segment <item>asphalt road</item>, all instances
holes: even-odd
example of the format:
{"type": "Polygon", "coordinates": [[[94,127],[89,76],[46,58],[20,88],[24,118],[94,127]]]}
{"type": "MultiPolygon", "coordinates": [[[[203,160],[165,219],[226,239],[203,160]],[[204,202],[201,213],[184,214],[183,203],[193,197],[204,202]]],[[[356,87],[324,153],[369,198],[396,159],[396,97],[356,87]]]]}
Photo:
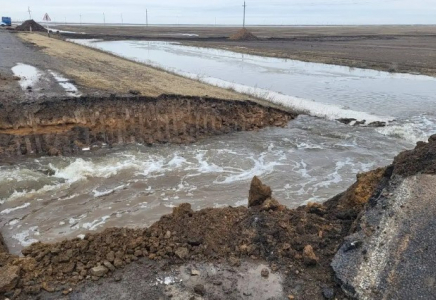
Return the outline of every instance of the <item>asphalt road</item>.
{"type": "Polygon", "coordinates": [[[52,69],[57,70],[56,66],[58,63],[55,58],[45,54],[37,48],[30,44],[25,44],[14,34],[4,29],[0,29],[0,76],[3,80],[0,80],[0,103],[6,104],[10,103],[26,101],[35,101],[41,98],[50,97],[59,97],[65,95],[65,91],[50,74],[46,73],[47,70],[52,69]],[[44,73],[38,82],[33,86],[31,91],[23,91],[20,87],[18,81],[13,79],[13,73],[11,69],[19,63],[30,65],[36,67],[44,73]]]}

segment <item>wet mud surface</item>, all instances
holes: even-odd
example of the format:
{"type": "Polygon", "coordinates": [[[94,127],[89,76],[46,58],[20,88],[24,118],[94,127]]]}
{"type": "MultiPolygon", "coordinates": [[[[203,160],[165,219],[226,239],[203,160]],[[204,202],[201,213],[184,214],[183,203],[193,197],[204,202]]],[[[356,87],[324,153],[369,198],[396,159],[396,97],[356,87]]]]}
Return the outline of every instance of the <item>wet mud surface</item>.
{"type": "Polygon", "coordinates": [[[269,126],[285,126],[296,114],[262,106],[253,102],[178,96],[162,96],[157,98],[137,97],[90,98],[86,97],[24,104],[2,106],[0,113],[0,154],[5,157],[27,155],[62,155],[79,153],[84,150],[96,149],[105,145],[109,146],[132,143],[152,144],[159,143],[190,143],[205,137],[233,132],[254,130],[269,126]]]}

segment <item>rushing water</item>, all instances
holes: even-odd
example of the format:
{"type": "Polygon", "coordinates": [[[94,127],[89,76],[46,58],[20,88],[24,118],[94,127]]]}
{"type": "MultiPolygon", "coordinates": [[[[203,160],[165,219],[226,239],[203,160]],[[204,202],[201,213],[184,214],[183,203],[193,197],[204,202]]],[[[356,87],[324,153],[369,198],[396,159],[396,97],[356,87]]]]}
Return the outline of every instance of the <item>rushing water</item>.
{"type": "Polygon", "coordinates": [[[138,145],[90,152],[80,157],[56,157],[28,158],[13,165],[0,166],[0,229],[12,251],[17,252],[24,246],[38,240],[53,241],[112,226],[136,227],[149,225],[180,203],[189,202],[196,208],[246,205],[250,179],[258,174],[264,182],[272,187],[275,198],[292,208],[308,201],[323,201],[346,189],[355,179],[357,173],[389,164],[398,151],[413,147],[416,141],[423,140],[436,131],[435,119],[436,109],[432,102],[436,80],[423,76],[401,75],[331,66],[295,62],[273,59],[254,57],[213,50],[190,48],[164,43],[130,42],[102,42],[97,46],[128,56],[131,48],[145,56],[129,58],[140,60],[149,59],[163,67],[177,67],[179,72],[204,74],[202,69],[214,71],[220,81],[227,80],[245,86],[263,82],[261,88],[283,93],[286,101],[299,97],[311,102],[314,109],[322,103],[333,109],[343,109],[341,113],[353,112],[357,115],[379,118],[393,117],[398,120],[383,128],[351,126],[327,119],[308,116],[301,116],[290,122],[287,128],[268,128],[255,132],[243,132],[212,138],[188,146],[166,145],[150,147],[138,145]],[[279,81],[286,90],[274,89],[279,81]],[[238,81],[241,77],[253,79],[249,81],[238,81]],[[248,76],[237,76],[237,70],[248,76]],[[171,58],[178,55],[180,62],[171,58]],[[286,69],[289,63],[295,68],[286,69]],[[232,72],[225,70],[231,66],[232,72]]]}

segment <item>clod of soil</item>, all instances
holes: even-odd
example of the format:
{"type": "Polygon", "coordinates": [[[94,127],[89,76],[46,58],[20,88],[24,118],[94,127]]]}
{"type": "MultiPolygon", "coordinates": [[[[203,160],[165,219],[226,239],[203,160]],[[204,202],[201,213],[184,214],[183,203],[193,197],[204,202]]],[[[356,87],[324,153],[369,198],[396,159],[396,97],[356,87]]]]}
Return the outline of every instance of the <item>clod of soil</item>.
{"type": "Polygon", "coordinates": [[[231,40],[242,41],[257,40],[259,39],[245,28],[243,28],[236,33],[230,36],[229,39],[231,40]]]}
{"type": "Polygon", "coordinates": [[[33,31],[38,32],[36,31],[42,32],[46,32],[47,30],[47,29],[38,23],[33,20],[27,20],[20,25],[16,27],[16,30],[19,31],[33,31]]]}

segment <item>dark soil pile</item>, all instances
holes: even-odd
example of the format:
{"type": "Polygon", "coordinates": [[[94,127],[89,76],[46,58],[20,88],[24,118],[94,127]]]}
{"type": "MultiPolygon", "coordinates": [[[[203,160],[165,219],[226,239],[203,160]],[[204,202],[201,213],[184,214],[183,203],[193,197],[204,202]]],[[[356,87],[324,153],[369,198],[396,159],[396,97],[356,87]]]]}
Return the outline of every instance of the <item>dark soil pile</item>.
{"type": "Polygon", "coordinates": [[[394,164],[393,174],[403,176],[411,176],[419,173],[428,174],[436,174],[436,135],[434,135],[429,138],[429,143],[422,142],[418,142],[415,149],[409,151],[405,151],[399,154],[394,160],[394,164]]]}
{"type": "Polygon", "coordinates": [[[156,98],[140,96],[102,98],[98,97],[85,97],[69,99],[53,99],[33,103],[6,105],[0,111],[0,158],[21,155],[68,155],[82,152],[83,148],[100,148],[103,143],[110,145],[135,143],[150,144],[168,143],[179,144],[191,143],[206,137],[241,131],[252,131],[268,126],[286,126],[290,120],[296,117],[296,113],[288,112],[261,105],[250,101],[240,101],[171,95],[162,95],[156,98]]]}
{"type": "Polygon", "coordinates": [[[19,31],[28,31],[32,30],[33,31],[46,32],[47,30],[47,29],[38,23],[33,20],[27,20],[20,25],[16,27],[16,30],[19,31]]]}
{"type": "Polygon", "coordinates": [[[242,41],[253,40],[257,40],[259,39],[245,28],[243,28],[236,33],[230,36],[229,39],[232,40],[242,41]]]}

